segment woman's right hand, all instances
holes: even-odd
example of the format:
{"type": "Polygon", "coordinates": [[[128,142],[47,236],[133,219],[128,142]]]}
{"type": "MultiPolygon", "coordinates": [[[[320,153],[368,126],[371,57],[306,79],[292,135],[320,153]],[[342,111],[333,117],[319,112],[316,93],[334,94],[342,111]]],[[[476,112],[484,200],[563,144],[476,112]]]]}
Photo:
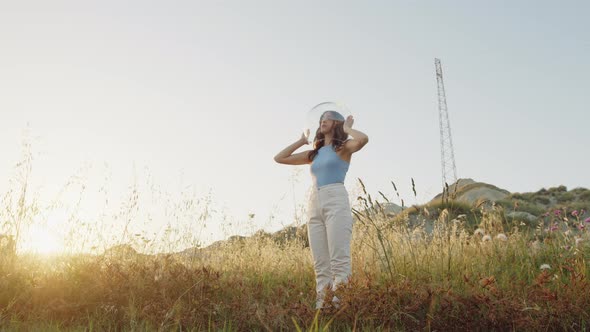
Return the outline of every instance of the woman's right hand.
{"type": "Polygon", "coordinates": [[[300,139],[285,148],[274,157],[274,160],[278,163],[282,164],[295,165],[301,165],[308,164],[312,161],[309,158],[309,151],[305,151],[298,153],[294,154],[295,151],[305,145],[309,145],[308,139],[309,131],[307,131],[302,133],[300,139]]]}
{"type": "Polygon", "coordinates": [[[310,130],[308,129],[302,133],[300,140],[300,142],[306,145],[309,144],[308,138],[310,133],[310,130]]]}

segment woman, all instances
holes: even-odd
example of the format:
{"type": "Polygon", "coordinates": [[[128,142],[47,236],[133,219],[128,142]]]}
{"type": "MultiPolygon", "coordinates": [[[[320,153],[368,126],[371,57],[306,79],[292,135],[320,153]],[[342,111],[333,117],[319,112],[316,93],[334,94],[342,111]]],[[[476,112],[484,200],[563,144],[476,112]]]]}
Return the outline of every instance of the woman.
{"type": "Polygon", "coordinates": [[[309,143],[304,133],[298,141],[284,149],[275,156],[275,161],[282,164],[295,165],[311,164],[311,171],[313,186],[308,208],[309,219],[308,226],[309,241],[312,253],[316,278],[316,290],[317,294],[316,309],[322,308],[326,288],[331,287],[334,291],[339,283],[346,282],[351,273],[350,243],[352,232],[352,216],[347,192],[344,186],[344,180],[350,164],[352,154],[363,148],[368,142],[368,136],[352,127],[354,120],[352,116],[348,116],[346,120],[341,114],[335,111],[327,111],[322,114],[319,127],[314,138],[314,149],[294,154],[296,150],[309,143]],[[348,139],[349,134],[353,139],[348,139]]]}

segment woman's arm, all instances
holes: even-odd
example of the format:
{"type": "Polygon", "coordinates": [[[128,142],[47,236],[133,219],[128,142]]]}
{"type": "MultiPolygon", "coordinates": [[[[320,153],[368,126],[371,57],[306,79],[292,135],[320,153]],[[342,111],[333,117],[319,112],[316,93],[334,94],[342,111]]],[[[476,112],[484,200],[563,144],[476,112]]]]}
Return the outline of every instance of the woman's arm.
{"type": "Polygon", "coordinates": [[[305,145],[308,144],[307,139],[303,133],[300,139],[294,143],[288,146],[277,154],[273,159],[278,163],[292,165],[298,165],[309,164],[310,162],[308,155],[309,155],[309,151],[306,151],[295,154],[293,154],[296,150],[305,145]]]}
{"type": "Polygon", "coordinates": [[[354,122],[354,118],[352,116],[348,116],[343,126],[344,132],[353,137],[353,139],[346,141],[343,147],[351,154],[358,151],[364,147],[368,143],[369,139],[367,135],[362,132],[351,128],[354,122]]]}

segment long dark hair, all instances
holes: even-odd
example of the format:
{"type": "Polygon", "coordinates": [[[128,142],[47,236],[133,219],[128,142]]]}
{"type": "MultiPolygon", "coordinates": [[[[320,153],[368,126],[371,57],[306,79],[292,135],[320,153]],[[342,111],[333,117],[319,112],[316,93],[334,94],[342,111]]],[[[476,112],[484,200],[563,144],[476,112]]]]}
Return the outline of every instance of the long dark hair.
{"type": "MultiPolygon", "coordinates": [[[[343,147],[345,142],[348,138],[348,134],[344,132],[343,126],[344,122],[340,121],[335,121],[333,127],[333,133],[334,133],[331,144],[337,152],[343,147]]],[[[321,131],[318,127],[314,140],[314,150],[310,151],[308,157],[311,162],[316,157],[318,153],[320,148],[324,146],[325,142],[325,135],[321,131]]]]}

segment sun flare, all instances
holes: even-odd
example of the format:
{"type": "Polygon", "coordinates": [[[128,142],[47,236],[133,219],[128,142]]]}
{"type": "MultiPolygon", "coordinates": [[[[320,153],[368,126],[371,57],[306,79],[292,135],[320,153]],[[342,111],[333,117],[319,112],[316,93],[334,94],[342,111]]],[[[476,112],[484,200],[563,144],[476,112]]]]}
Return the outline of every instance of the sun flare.
{"type": "Polygon", "coordinates": [[[43,254],[55,254],[63,251],[63,244],[51,230],[44,226],[32,225],[22,234],[22,240],[21,251],[30,253],[43,254]]]}

